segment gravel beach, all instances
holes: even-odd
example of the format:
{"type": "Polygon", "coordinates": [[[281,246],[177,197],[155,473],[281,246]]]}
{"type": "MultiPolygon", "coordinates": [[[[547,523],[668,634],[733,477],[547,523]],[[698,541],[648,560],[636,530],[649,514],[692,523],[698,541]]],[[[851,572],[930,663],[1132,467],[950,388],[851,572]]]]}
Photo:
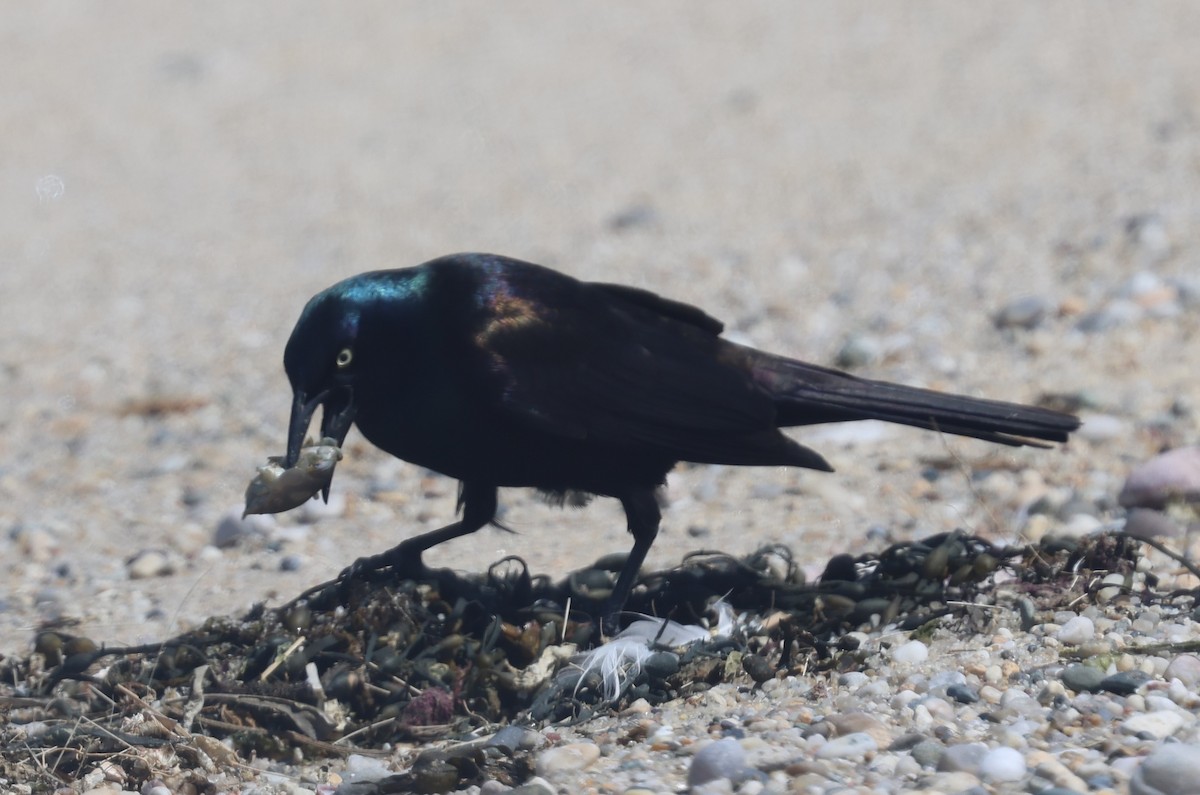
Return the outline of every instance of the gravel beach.
{"type": "MultiPolygon", "coordinates": [[[[456,484],[386,456],[351,431],[329,500],[275,517],[240,519],[244,488],[266,457],[284,452],[291,395],[280,359],[301,307],[317,290],[358,271],[413,265],[452,251],[491,251],[538,262],[582,278],[633,284],[705,308],[741,342],[868,376],[999,399],[1069,405],[1086,423],[1066,447],[1016,450],[875,423],[801,429],[794,436],[825,455],[837,473],[684,466],[671,474],[664,526],[646,565],[663,568],[701,546],[743,556],[768,542],[788,545],[811,578],[833,557],[961,528],[1002,544],[1127,527],[1183,552],[1194,538],[1200,465],[1200,4],[869,3],[437,4],[206,3],[193,4],[7,4],[0,33],[0,291],[4,320],[0,351],[0,654],[28,656],[37,627],[55,620],[104,645],[152,644],[216,617],[283,602],[363,556],[451,520],[456,484]],[[1157,454],[1191,448],[1146,471],[1157,454]]],[[[1138,597],[1198,585],[1180,564],[1147,548],[1122,597],[1090,598],[1025,623],[1009,608],[977,625],[911,639],[893,627],[862,633],[863,670],[728,684],[663,705],[642,704],[574,726],[528,729],[540,779],[525,792],[1025,792],[1200,793],[1200,660],[1185,650],[1200,639],[1191,604],[1138,597]]],[[[488,529],[428,552],[429,563],[475,573],[508,554],[555,578],[631,545],[615,500],[563,511],[518,490],[502,492],[502,521],[517,534],[488,529]]],[[[379,777],[407,769],[417,746],[381,757],[217,765],[208,792],[382,792],[379,777]]],[[[101,776],[69,785],[79,792],[133,785],[101,776]]],[[[23,782],[0,775],[0,790],[26,793],[23,782]]],[[[184,791],[167,777],[142,793],[184,791]]]]}

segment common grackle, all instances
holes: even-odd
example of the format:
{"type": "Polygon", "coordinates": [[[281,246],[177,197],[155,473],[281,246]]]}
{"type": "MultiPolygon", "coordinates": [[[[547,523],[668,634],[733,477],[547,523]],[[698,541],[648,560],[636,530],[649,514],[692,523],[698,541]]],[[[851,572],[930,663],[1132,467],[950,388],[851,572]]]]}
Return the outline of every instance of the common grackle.
{"type": "Polygon", "coordinates": [[[316,407],[324,407],[320,435],[342,441],[352,424],[383,451],[459,480],[461,520],[405,541],[382,555],[363,559],[348,571],[389,567],[419,573],[423,550],[494,523],[498,486],[531,487],[559,496],[581,493],[619,498],[635,543],[604,607],[606,616],[622,607],[661,522],[656,493],[676,462],[790,466],[832,471],[823,457],[782,434],[780,428],[838,421],[876,419],[1017,446],[1064,440],[1080,423],[1075,416],[1036,407],[949,394],[866,379],[722,340],[722,323],[696,308],[629,286],[583,282],[544,267],[496,255],[459,253],[406,269],[369,272],[343,280],[309,300],[285,348],[284,363],[294,394],[285,464],[294,465],[316,407]]]}

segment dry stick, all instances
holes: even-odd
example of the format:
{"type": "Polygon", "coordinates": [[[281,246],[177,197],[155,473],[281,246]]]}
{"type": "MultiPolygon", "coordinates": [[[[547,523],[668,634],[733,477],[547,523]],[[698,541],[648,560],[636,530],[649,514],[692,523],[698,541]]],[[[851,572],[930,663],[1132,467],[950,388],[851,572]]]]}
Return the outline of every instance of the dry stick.
{"type": "Polygon", "coordinates": [[[281,665],[299,648],[305,644],[306,637],[302,635],[292,642],[289,647],[266,668],[259,676],[259,681],[266,681],[269,676],[281,665]]]}

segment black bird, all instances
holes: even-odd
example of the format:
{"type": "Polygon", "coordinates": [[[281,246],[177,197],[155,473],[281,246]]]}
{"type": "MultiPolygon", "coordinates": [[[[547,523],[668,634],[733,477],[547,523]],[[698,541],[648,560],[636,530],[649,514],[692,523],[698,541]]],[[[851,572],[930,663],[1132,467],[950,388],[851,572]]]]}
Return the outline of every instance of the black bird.
{"type": "Polygon", "coordinates": [[[489,254],[456,254],[405,269],[375,271],[347,278],[310,299],[287,344],[283,363],[294,392],[286,464],[294,465],[315,409],[323,405],[321,434],[342,441],[353,423],[370,442],[392,455],[460,480],[460,521],[403,542],[389,552],[358,562],[354,571],[392,566],[404,571],[421,572],[421,552],[439,543],[474,532],[495,520],[498,487],[533,487],[559,497],[578,492],[619,498],[635,542],[606,605],[606,615],[621,608],[658,530],[661,516],[655,494],[676,462],[805,467],[832,472],[824,458],[781,433],[780,428],[831,422],[876,419],[1017,446],[1064,441],[1080,422],[1075,416],[1032,406],[967,397],[870,380],[746,347],[720,338],[724,325],[697,308],[628,286],[580,281],[542,266],[489,254]]]}

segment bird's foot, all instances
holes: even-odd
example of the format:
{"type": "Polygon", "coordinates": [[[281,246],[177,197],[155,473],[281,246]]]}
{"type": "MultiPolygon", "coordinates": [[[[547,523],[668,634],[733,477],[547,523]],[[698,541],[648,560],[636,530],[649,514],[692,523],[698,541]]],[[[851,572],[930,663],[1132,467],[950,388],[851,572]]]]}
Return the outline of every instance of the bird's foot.
{"type": "Polygon", "coordinates": [[[344,590],[356,582],[372,580],[379,576],[385,576],[389,579],[397,580],[408,579],[421,579],[428,571],[421,560],[424,548],[402,543],[380,554],[361,557],[341,572],[336,582],[340,590],[344,590]]]}
{"type": "Polygon", "coordinates": [[[609,638],[614,637],[622,630],[621,622],[623,614],[624,600],[617,602],[610,597],[601,603],[598,612],[600,629],[603,637],[609,638]]]}
{"type": "Polygon", "coordinates": [[[381,554],[361,557],[340,572],[337,578],[309,588],[285,606],[286,608],[305,600],[315,607],[332,607],[339,604],[345,604],[352,596],[356,586],[369,585],[373,581],[385,578],[397,581],[407,579],[423,579],[430,573],[421,560],[422,549],[403,543],[381,554]]]}

